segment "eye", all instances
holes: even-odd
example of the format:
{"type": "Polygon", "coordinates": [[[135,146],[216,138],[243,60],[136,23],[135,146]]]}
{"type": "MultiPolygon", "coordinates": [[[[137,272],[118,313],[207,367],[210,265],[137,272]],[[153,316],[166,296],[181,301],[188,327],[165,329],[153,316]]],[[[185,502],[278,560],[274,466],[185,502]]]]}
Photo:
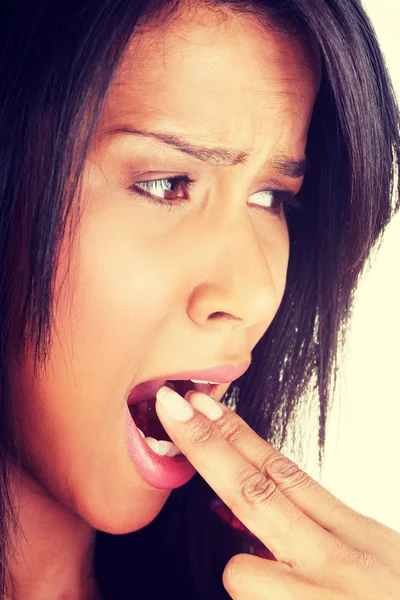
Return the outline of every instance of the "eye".
{"type": "Polygon", "coordinates": [[[191,187],[196,181],[185,175],[181,175],[168,178],[138,182],[137,181],[131,189],[140,195],[145,197],[158,204],[165,204],[171,207],[175,204],[181,204],[189,199],[189,192],[191,187]]]}
{"type": "Polygon", "coordinates": [[[280,217],[284,214],[288,216],[292,209],[303,209],[303,203],[291,191],[283,189],[276,189],[274,190],[262,190],[255,193],[250,196],[250,199],[256,198],[257,199],[265,199],[261,204],[251,202],[252,206],[254,203],[256,207],[280,217]]]}
{"type": "MultiPolygon", "coordinates": [[[[137,182],[129,188],[136,193],[144,197],[157,204],[167,205],[170,209],[174,206],[183,204],[190,199],[190,193],[191,187],[197,182],[186,175],[173,176],[173,177],[137,182]]],[[[302,205],[293,193],[288,190],[261,190],[251,195],[250,198],[265,199],[261,205],[255,204],[260,209],[280,215],[282,209],[282,205],[285,204],[299,209],[302,205]]]]}
{"type": "Polygon", "coordinates": [[[251,195],[250,197],[251,199],[255,198],[260,200],[264,200],[261,205],[258,203],[256,203],[260,208],[271,211],[278,214],[281,212],[282,204],[285,202],[289,203],[293,205],[293,201],[295,201],[295,197],[294,194],[286,190],[262,190],[251,195]]]}

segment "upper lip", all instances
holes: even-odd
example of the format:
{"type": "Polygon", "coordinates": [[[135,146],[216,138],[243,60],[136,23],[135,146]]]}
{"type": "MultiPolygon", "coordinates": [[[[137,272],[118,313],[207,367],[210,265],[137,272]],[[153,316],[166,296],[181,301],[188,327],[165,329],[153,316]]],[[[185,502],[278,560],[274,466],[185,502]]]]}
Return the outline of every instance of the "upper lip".
{"type": "Polygon", "coordinates": [[[165,375],[168,380],[187,380],[195,379],[220,383],[226,383],[231,382],[237,379],[245,373],[251,364],[251,361],[237,365],[221,365],[199,370],[191,370],[165,375]]]}
{"type": "Polygon", "coordinates": [[[198,370],[189,370],[176,373],[161,375],[155,378],[141,382],[134,387],[128,395],[128,404],[134,403],[139,400],[142,395],[151,395],[154,390],[154,393],[169,380],[188,380],[195,379],[220,383],[229,383],[237,379],[245,373],[251,364],[251,360],[237,365],[220,365],[198,370]]]}

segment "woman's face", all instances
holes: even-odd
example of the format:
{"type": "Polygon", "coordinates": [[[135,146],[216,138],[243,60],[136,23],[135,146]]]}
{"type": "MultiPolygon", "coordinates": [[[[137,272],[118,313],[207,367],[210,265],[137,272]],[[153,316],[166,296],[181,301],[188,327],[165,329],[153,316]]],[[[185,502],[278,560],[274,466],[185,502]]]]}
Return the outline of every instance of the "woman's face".
{"type": "MultiPolygon", "coordinates": [[[[284,292],[289,252],[288,232],[280,201],[272,191],[282,188],[296,195],[303,182],[293,162],[304,159],[308,128],[319,81],[309,53],[294,39],[265,29],[253,16],[214,11],[199,5],[168,22],[135,35],[112,86],[85,166],[82,193],[82,216],[72,248],[66,236],[57,270],[54,335],[47,368],[32,382],[33,360],[28,360],[19,376],[16,403],[24,465],[37,482],[67,508],[96,528],[111,533],[125,533],[139,529],[155,519],[171,491],[152,487],[140,476],[129,455],[126,440],[127,392],[140,382],[182,370],[246,361],[275,316],[284,292]],[[140,189],[176,204],[169,208],[139,194],[140,189]],[[186,182],[169,178],[187,175],[194,181],[189,188],[186,182]],[[157,184],[141,183],[161,179],[157,184]],[[166,135],[163,142],[155,133],[166,135]]],[[[231,384],[223,384],[216,395],[220,399],[231,384]]]]}

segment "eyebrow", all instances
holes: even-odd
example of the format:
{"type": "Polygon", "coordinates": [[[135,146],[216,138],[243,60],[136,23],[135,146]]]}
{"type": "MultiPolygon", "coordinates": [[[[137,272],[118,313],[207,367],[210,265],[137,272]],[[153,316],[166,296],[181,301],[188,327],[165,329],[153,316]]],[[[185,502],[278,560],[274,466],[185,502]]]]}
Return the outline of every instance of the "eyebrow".
{"type": "MultiPolygon", "coordinates": [[[[124,127],[112,128],[106,135],[127,134],[138,135],[153,138],[173,147],[177,150],[192,156],[204,162],[217,165],[225,166],[246,165],[249,153],[244,151],[236,152],[228,149],[220,148],[216,148],[210,149],[196,145],[176,135],[164,132],[143,131],[130,127],[124,127]]],[[[305,175],[309,168],[309,161],[305,156],[299,159],[287,157],[283,155],[279,155],[268,161],[267,165],[278,172],[282,175],[289,178],[296,179],[305,175]]]]}

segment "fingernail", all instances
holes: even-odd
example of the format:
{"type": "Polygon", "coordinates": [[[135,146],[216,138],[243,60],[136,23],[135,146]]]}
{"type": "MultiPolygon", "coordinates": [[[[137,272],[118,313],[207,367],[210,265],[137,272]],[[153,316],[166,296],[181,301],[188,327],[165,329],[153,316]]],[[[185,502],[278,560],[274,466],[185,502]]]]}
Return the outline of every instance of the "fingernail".
{"type": "Polygon", "coordinates": [[[195,408],[211,420],[215,421],[222,417],[224,413],[220,404],[211,397],[204,393],[200,392],[191,392],[188,398],[189,403],[195,408]]]}
{"type": "Polygon", "coordinates": [[[190,404],[177,393],[166,386],[162,386],[156,394],[156,399],[165,411],[172,418],[178,421],[184,422],[187,421],[194,416],[194,411],[190,404]]]}

